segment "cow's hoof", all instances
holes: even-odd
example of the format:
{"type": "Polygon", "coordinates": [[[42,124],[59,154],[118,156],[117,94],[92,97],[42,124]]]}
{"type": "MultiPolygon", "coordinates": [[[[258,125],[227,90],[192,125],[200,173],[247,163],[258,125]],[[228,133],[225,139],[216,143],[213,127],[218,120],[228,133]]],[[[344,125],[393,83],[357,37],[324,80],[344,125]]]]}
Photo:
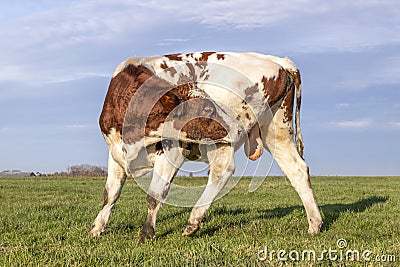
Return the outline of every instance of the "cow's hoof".
{"type": "Polygon", "coordinates": [[[89,231],[89,235],[93,237],[100,237],[104,232],[104,227],[101,227],[96,225],[92,225],[91,229],[89,231]]]}
{"type": "Polygon", "coordinates": [[[321,221],[312,223],[310,223],[308,233],[311,235],[315,235],[321,232],[320,231],[320,230],[323,224],[323,222],[321,221]]]}
{"type": "Polygon", "coordinates": [[[153,239],[155,236],[155,231],[153,227],[149,225],[145,224],[142,229],[141,233],[138,239],[138,243],[141,244],[143,244],[146,240],[151,239],[153,239]]]}
{"type": "Polygon", "coordinates": [[[188,223],[185,228],[182,234],[184,236],[191,236],[195,234],[198,230],[199,229],[199,225],[197,224],[192,224],[188,223]]]}

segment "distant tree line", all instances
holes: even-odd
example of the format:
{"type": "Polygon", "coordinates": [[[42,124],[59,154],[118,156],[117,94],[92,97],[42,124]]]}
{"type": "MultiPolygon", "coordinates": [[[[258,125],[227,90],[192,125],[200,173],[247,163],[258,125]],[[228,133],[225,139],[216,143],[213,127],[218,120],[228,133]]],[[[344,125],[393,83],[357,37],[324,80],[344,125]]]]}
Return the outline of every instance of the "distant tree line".
{"type": "Polygon", "coordinates": [[[6,170],[0,171],[0,177],[38,177],[42,176],[51,177],[67,177],[76,176],[80,177],[89,176],[107,176],[107,167],[87,164],[81,164],[79,165],[72,165],[67,168],[67,171],[58,172],[50,173],[41,173],[36,171],[29,172],[18,170],[6,170]]]}
{"type": "Polygon", "coordinates": [[[68,167],[68,171],[67,172],[69,176],[81,176],[88,175],[93,176],[91,175],[98,176],[107,175],[107,168],[103,166],[99,166],[86,164],[81,164],[79,165],[73,165],[68,167]]]}

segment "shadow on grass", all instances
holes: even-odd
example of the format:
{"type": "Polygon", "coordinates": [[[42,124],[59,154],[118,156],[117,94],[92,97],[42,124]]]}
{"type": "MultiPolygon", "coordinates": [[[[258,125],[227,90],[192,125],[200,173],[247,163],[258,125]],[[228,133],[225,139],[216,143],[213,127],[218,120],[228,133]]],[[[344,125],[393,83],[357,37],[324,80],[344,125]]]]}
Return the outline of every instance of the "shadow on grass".
{"type": "Polygon", "coordinates": [[[128,224],[118,223],[114,225],[112,224],[107,226],[105,233],[102,235],[106,235],[123,234],[134,233],[138,231],[139,227],[141,227],[141,225],[130,223],[128,224]]]}
{"type": "MultiPolygon", "coordinates": [[[[237,226],[244,223],[248,223],[255,219],[282,218],[290,214],[296,210],[304,210],[303,205],[295,205],[297,206],[279,207],[274,209],[262,210],[258,210],[258,216],[248,216],[252,209],[235,208],[231,209],[223,207],[219,207],[213,210],[213,212],[206,217],[210,218],[218,216],[231,215],[235,220],[228,221],[223,227],[226,228],[237,226]],[[238,221],[238,216],[240,217],[238,221]]],[[[361,199],[353,203],[345,204],[327,204],[319,206],[319,207],[323,214],[324,225],[321,230],[327,232],[334,222],[339,218],[342,213],[351,212],[360,213],[373,206],[379,203],[385,203],[390,197],[372,196],[367,198],[361,199]]],[[[212,235],[217,231],[221,229],[221,227],[210,227],[210,228],[201,230],[197,235],[202,236],[207,236],[212,235]]]]}
{"type": "Polygon", "coordinates": [[[352,212],[359,213],[363,212],[367,209],[379,203],[384,203],[390,198],[386,196],[385,197],[377,196],[370,196],[372,197],[365,198],[353,203],[347,204],[328,204],[320,206],[321,211],[324,215],[324,224],[321,231],[327,231],[334,222],[340,217],[341,213],[348,212],[352,212]]]}
{"type": "MultiPolygon", "coordinates": [[[[253,209],[240,207],[234,208],[230,208],[223,206],[216,207],[209,212],[206,217],[206,220],[212,220],[217,221],[217,218],[228,215],[228,220],[222,225],[216,226],[210,225],[206,228],[201,226],[199,233],[192,237],[197,238],[214,235],[219,230],[237,226],[244,224],[249,223],[253,220],[259,219],[278,218],[282,218],[292,213],[297,210],[304,211],[304,207],[301,205],[295,205],[297,206],[281,207],[264,210],[257,210],[255,214],[253,209]]],[[[351,212],[360,213],[373,206],[379,203],[385,203],[390,197],[372,196],[367,198],[361,199],[353,203],[345,204],[327,204],[319,206],[319,207],[323,214],[324,225],[321,230],[327,232],[334,222],[339,218],[342,213],[351,212]]],[[[112,227],[111,232],[136,232],[139,226],[134,224],[126,225],[118,224],[112,227]]],[[[165,223],[172,218],[181,217],[182,214],[187,213],[189,214],[190,208],[185,208],[162,217],[158,221],[158,223],[165,223]]],[[[184,229],[175,229],[171,228],[157,235],[159,237],[163,237],[172,234],[176,231],[181,231],[184,229]]]]}
{"type": "MultiPolygon", "coordinates": [[[[146,219],[146,215],[143,215],[141,219],[137,220],[136,219],[136,223],[127,223],[129,224],[121,223],[112,223],[106,227],[106,234],[113,234],[117,233],[124,234],[132,233],[140,231],[146,219]]],[[[157,218],[157,224],[167,223],[170,219],[182,217],[183,214],[187,214],[189,216],[191,209],[189,208],[181,208],[183,209],[176,210],[172,212],[160,214],[157,218]]],[[[163,237],[173,233],[178,229],[170,228],[170,229],[162,233],[157,234],[157,237],[163,237]]],[[[186,220],[189,218],[187,216],[186,220]]],[[[186,222],[185,220],[181,222],[186,222]]],[[[182,229],[177,230],[183,230],[183,226],[182,229]]]]}

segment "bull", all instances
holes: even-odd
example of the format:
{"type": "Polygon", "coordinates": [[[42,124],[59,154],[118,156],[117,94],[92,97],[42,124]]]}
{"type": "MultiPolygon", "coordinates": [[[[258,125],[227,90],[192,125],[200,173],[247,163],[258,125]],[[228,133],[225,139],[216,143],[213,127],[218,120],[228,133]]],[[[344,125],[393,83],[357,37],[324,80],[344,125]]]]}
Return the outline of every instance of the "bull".
{"type": "Polygon", "coordinates": [[[108,177],[105,185],[103,205],[89,232],[93,236],[99,236],[104,232],[112,210],[120,194],[127,177],[137,178],[153,171],[151,183],[147,191],[148,214],[139,237],[139,244],[155,236],[157,214],[162,204],[166,201],[172,181],[182,164],[188,160],[200,160],[209,164],[209,172],[208,183],[193,208],[182,235],[189,236],[195,234],[211,205],[235,171],[234,152],[244,145],[246,156],[251,160],[256,160],[262,155],[264,148],[269,151],[300,197],[306,211],[310,234],[318,234],[322,225],[322,220],[311,185],[308,165],[303,158],[304,145],[300,127],[301,84],[300,71],[290,59],[255,53],[236,53],[198,52],[185,54],[175,54],[142,58],[135,57],[122,62],[114,71],[104,103],[100,119],[100,127],[109,150],[108,165],[108,177]]]}

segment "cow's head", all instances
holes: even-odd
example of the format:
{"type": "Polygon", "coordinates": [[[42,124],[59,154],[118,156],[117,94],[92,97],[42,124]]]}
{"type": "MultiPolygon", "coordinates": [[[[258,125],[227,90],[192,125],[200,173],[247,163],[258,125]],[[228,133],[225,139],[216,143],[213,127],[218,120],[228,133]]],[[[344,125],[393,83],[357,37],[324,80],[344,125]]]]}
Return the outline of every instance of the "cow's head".
{"type": "Polygon", "coordinates": [[[171,109],[173,107],[166,120],[166,122],[174,122],[171,124],[166,123],[167,127],[166,131],[169,132],[168,127],[173,127],[173,132],[177,130],[180,136],[183,135],[187,138],[196,142],[208,140],[213,141],[221,141],[233,143],[238,141],[242,134],[242,129],[231,113],[216,103],[216,102],[203,92],[197,92],[196,97],[185,100],[180,99],[173,91],[170,91],[161,98],[160,101],[166,109],[171,109]]]}

